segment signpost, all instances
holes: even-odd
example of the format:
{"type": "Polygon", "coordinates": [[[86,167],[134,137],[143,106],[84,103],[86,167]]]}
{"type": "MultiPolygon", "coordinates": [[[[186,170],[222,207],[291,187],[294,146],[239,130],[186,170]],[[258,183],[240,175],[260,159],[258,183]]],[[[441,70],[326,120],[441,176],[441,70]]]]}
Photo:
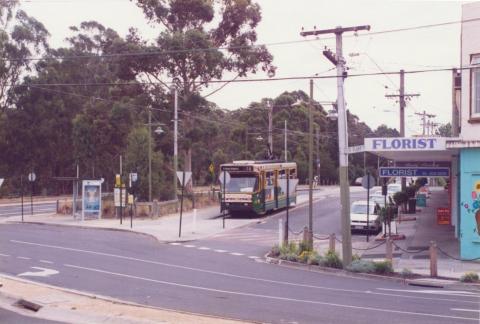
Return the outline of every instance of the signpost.
{"type": "Polygon", "coordinates": [[[130,223],[132,229],[133,227],[133,209],[135,206],[135,201],[134,184],[138,179],[138,174],[136,173],[130,173],[129,176],[129,187],[131,191],[131,195],[129,195],[128,202],[130,205],[130,223]]]}
{"type": "Polygon", "coordinates": [[[4,179],[2,178],[0,178],[0,187],[1,187],[4,181],[4,179]]]}
{"type": "Polygon", "coordinates": [[[186,185],[190,180],[192,175],[192,172],[188,171],[177,171],[177,178],[179,179],[181,186],[181,202],[180,211],[179,230],[179,237],[181,237],[182,222],[183,208],[184,189],[186,185]]]}
{"type": "Polygon", "coordinates": [[[367,189],[367,235],[366,239],[368,243],[369,241],[369,211],[370,213],[369,195],[370,189],[374,186],[375,182],[375,178],[374,180],[373,175],[372,177],[368,171],[367,173],[362,179],[362,187],[366,189],[367,189]]]}
{"type": "Polygon", "coordinates": [[[33,217],[33,197],[34,187],[34,183],[36,179],[36,174],[32,171],[33,172],[29,173],[28,178],[29,182],[31,182],[31,214],[33,217]]]}
{"type": "Polygon", "coordinates": [[[380,167],[379,174],[380,177],[428,177],[426,178],[433,177],[450,177],[450,168],[446,167],[380,167]]]}
{"type": "Polygon", "coordinates": [[[228,184],[230,182],[231,178],[230,173],[227,171],[223,171],[220,173],[219,180],[223,186],[223,192],[222,197],[223,203],[222,212],[223,228],[225,228],[225,220],[226,200],[225,196],[226,190],[226,184],[228,184]]]}

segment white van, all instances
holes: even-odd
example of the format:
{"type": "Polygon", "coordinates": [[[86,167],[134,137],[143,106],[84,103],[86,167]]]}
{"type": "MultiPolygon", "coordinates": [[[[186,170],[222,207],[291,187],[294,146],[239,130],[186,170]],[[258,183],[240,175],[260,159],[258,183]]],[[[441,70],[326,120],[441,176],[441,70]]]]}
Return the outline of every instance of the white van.
{"type": "Polygon", "coordinates": [[[351,220],[351,230],[352,232],[356,230],[361,231],[368,231],[379,232],[381,228],[381,223],[375,207],[376,203],[371,200],[367,206],[367,201],[357,201],[352,203],[351,208],[350,214],[351,220]],[[367,224],[367,209],[369,212],[369,218],[367,224]]]}

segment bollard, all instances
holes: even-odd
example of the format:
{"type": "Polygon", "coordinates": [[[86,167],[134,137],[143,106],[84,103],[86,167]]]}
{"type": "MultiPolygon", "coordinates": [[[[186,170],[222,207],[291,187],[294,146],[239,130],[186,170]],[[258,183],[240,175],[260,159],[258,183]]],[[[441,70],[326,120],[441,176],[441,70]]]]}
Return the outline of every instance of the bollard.
{"type": "Polygon", "coordinates": [[[392,239],[389,237],[387,237],[386,242],[386,259],[392,263],[393,265],[393,248],[392,239]]]}
{"type": "Polygon", "coordinates": [[[279,247],[283,246],[283,235],[284,237],[283,230],[284,230],[283,227],[283,220],[281,219],[279,219],[279,228],[278,245],[279,247]]]}
{"type": "Polygon", "coordinates": [[[430,244],[430,251],[429,249],[430,255],[430,276],[432,277],[436,277],[438,276],[437,267],[437,247],[435,241],[431,241],[430,244]]]}
{"type": "Polygon", "coordinates": [[[335,233],[331,233],[333,234],[330,234],[329,239],[329,251],[335,252],[335,237],[336,239],[335,233]]]}
{"type": "Polygon", "coordinates": [[[303,241],[305,245],[310,246],[310,241],[309,236],[310,238],[309,234],[310,234],[307,226],[305,226],[303,230],[303,241]]]}
{"type": "Polygon", "coordinates": [[[193,229],[192,233],[195,233],[197,228],[197,209],[193,209],[193,229]]]}

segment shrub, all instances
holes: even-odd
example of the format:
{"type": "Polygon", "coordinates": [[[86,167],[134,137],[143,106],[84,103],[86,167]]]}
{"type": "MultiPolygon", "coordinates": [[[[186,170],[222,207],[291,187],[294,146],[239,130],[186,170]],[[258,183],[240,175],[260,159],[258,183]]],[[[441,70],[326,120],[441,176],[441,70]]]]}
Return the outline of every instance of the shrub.
{"type": "Polygon", "coordinates": [[[359,256],[356,252],[354,255],[353,253],[352,260],[353,261],[361,260],[361,256],[359,256]]]}
{"type": "Polygon", "coordinates": [[[400,271],[400,275],[404,278],[408,278],[413,276],[413,272],[409,269],[407,268],[403,268],[401,272],[400,271]]]}
{"type": "Polygon", "coordinates": [[[473,272],[468,272],[461,276],[460,281],[463,282],[471,283],[479,281],[479,277],[477,273],[473,272]]]}
{"type": "Polygon", "coordinates": [[[409,185],[406,189],[406,194],[408,198],[414,198],[417,191],[417,187],[414,185],[410,186],[409,185]]]}
{"type": "Polygon", "coordinates": [[[403,191],[398,191],[400,192],[396,192],[393,196],[393,199],[396,205],[399,206],[404,204],[408,202],[408,198],[407,193],[403,191]]]}
{"type": "Polygon", "coordinates": [[[347,268],[347,270],[354,272],[365,273],[374,273],[375,271],[375,266],[374,262],[367,260],[354,260],[347,268]]]}
{"type": "Polygon", "coordinates": [[[287,255],[286,253],[284,260],[295,262],[298,261],[298,257],[297,254],[293,253],[288,253],[287,255]]]}
{"type": "Polygon", "coordinates": [[[297,259],[298,261],[303,263],[307,263],[307,261],[311,252],[305,250],[303,251],[299,254],[297,259]]]}
{"type": "Polygon", "coordinates": [[[273,257],[277,257],[281,254],[281,250],[279,246],[277,245],[273,246],[270,252],[270,256],[273,257]]]}
{"type": "Polygon", "coordinates": [[[343,265],[337,253],[333,251],[328,251],[325,255],[325,257],[322,262],[321,265],[334,268],[341,269],[343,268],[343,265]]]}
{"type": "Polygon", "coordinates": [[[393,270],[392,263],[389,261],[385,260],[385,261],[374,262],[375,273],[380,274],[389,274],[394,272],[393,270]]]}
{"type": "Polygon", "coordinates": [[[314,251],[315,252],[310,253],[309,258],[308,256],[307,264],[312,265],[318,265],[322,264],[324,259],[319,255],[318,254],[318,253],[314,251]]]}
{"type": "Polygon", "coordinates": [[[285,244],[280,247],[280,254],[289,254],[293,253],[296,254],[298,253],[298,249],[296,243],[294,242],[290,242],[287,244],[285,244]]]}
{"type": "Polygon", "coordinates": [[[298,246],[298,254],[300,254],[305,251],[311,251],[311,250],[308,243],[303,241],[301,241],[298,246]]]}

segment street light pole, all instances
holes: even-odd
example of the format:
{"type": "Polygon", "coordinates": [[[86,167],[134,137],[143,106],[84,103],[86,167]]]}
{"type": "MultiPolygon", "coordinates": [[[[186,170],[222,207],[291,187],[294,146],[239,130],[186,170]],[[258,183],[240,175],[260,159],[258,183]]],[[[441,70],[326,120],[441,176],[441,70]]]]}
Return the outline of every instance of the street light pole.
{"type": "Polygon", "coordinates": [[[174,162],[174,172],[173,177],[174,187],[173,185],[174,191],[174,199],[177,199],[177,181],[178,159],[178,91],[176,87],[174,89],[174,154],[173,158],[174,162]]]}
{"type": "Polygon", "coordinates": [[[268,146],[269,144],[270,153],[273,154],[273,137],[272,133],[273,123],[273,107],[272,103],[268,100],[267,99],[268,117],[268,146]]]}
{"type": "Polygon", "coordinates": [[[151,202],[152,200],[152,142],[152,129],[151,131],[152,123],[151,121],[152,117],[152,110],[150,106],[148,109],[148,201],[151,202]]]}
{"type": "Polygon", "coordinates": [[[309,232],[308,235],[308,246],[313,249],[313,81],[311,78],[310,83],[310,91],[309,114],[309,160],[308,164],[309,192],[309,210],[308,217],[309,215],[308,222],[309,226],[308,227],[309,232]]]}

